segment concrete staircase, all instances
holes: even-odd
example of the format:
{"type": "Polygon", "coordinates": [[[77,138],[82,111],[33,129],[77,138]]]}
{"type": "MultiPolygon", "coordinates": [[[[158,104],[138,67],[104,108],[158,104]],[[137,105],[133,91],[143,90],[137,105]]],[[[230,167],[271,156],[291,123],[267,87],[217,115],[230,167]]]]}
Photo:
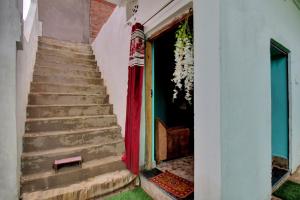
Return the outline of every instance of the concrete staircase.
{"type": "Polygon", "coordinates": [[[109,103],[109,99],[100,73],[97,69],[95,58],[89,45],[59,41],[52,38],[40,37],[32,83],[28,101],[26,127],[23,142],[21,189],[21,200],[46,200],[68,199],[73,200],[100,199],[129,185],[134,181],[135,177],[127,171],[121,159],[121,155],[124,151],[124,144],[120,128],[117,123],[117,119],[113,112],[113,106],[109,103]],[[52,169],[54,160],[72,157],[73,156],[82,156],[83,160],[82,166],[70,166],[64,167],[57,172],[52,169]]]}

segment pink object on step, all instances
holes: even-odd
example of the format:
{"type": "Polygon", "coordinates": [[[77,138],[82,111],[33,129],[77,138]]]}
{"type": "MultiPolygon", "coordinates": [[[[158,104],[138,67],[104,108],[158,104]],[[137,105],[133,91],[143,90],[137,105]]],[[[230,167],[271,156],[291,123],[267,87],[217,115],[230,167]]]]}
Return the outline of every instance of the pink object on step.
{"type": "Polygon", "coordinates": [[[54,161],[53,168],[57,171],[59,166],[62,165],[67,164],[78,163],[81,167],[82,161],[82,157],[80,156],[75,156],[77,157],[63,158],[65,159],[56,160],[54,161]]]}

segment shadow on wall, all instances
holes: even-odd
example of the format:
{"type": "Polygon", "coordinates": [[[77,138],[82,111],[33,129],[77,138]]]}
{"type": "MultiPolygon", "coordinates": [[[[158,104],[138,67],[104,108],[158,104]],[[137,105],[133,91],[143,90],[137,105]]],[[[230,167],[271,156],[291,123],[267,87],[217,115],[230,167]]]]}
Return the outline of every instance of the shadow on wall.
{"type": "Polygon", "coordinates": [[[43,22],[43,36],[46,36],[68,41],[88,43],[89,41],[89,10],[90,0],[50,0],[38,0],[39,20],[43,22]]]}

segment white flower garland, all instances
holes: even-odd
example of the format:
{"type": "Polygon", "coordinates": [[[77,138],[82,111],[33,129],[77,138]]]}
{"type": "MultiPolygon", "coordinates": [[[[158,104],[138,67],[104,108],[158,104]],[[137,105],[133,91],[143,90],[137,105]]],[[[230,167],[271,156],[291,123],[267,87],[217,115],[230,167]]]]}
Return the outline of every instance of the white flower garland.
{"type": "Polygon", "coordinates": [[[173,91],[173,100],[177,98],[178,92],[183,89],[183,85],[184,83],[185,94],[185,98],[191,105],[192,97],[192,93],[194,85],[194,59],[193,50],[192,35],[190,32],[188,25],[188,20],[186,20],[184,24],[180,25],[178,30],[176,31],[176,35],[175,52],[174,50],[175,58],[175,69],[173,74],[173,78],[171,81],[175,83],[175,87],[173,91]]]}

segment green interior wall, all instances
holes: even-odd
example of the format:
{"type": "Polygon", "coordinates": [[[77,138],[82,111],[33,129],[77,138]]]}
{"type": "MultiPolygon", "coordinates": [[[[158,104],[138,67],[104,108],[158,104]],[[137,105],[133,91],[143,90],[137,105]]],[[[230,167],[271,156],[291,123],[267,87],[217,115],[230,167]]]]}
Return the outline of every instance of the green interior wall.
{"type": "Polygon", "coordinates": [[[289,131],[288,120],[288,78],[287,59],[287,55],[276,55],[271,57],[271,96],[272,118],[272,155],[288,159],[289,149],[289,139],[288,135],[289,131]]]}

